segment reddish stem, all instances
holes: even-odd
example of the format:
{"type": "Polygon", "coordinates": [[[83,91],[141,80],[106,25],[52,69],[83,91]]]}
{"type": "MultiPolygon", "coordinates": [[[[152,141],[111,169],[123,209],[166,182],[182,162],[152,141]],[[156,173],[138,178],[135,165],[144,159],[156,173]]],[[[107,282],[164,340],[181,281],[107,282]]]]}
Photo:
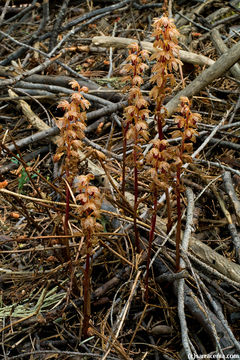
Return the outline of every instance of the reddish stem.
{"type": "MultiPolygon", "coordinates": [[[[65,235],[68,235],[68,229],[69,223],[68,225],[69,220],[70,202],[70,192],[69,188],[70,184],[68,182],[68,186],[66,183],[66,201],[65,214],[64,231],[65,235]]],[[[66,247],[65,254],[64,254],[66,259],[64,260],[69,261],[71,260],[69,245],[69,241],[67,237],[64,239],[64,243],[66,247]]],[[[67,153],[66,155],[68,159],[68,162],[70,159],[70,140],[68,136],[67,138],[67,153]]],[[[70,172],[68,167],[67,165],[66,174],[66,181],[68,181],[70,176],[70,172]]]]}
{"type": "Polygon", "coordinates": [[[167,207],[167,214],[168,218],[167,229],[167,234],[169,233],[172,227],[173,222],[172,219],[172,211],[170,199],[169,191],[170,190],[166,189],[165,192],[167,207]]]}
{"type": "Polygon", "coordinates": [[[135,240],[135,244],[137,252],[138,253],[140,253],[140,247],[139,234],[137,226],[137,218],[138,200],[138,179],[137,160],[137,148],[136,150],[137,142],[137,133],[135,136],[135,141],[134,152],[133,157],[134,155],[134,224],[135,240]]]}
{"type": "Polygon", "coordinates": [[[127,142],[126,135],[129,127],[129,123],[125,126],[125,128],[123,124],[123,158],[122,175],[122,191],[123,197],[125,194],[125,187],[126,169],[126,154],[127,142]]]}
{"type": "Polygon", "coordinates": [[[158,131],[159,139],[162,140],[163,140],[164,136],[163,136],[162,121],[160,114],[158,112],[157,117],[157,121],[158,131]]]}
{"type": "Polygon", "coordinates": [[[180,187],[181,183],[181,165],[177,167],[176,193],[177,197],[177,221],[176,240],[176,272],[180,271],[180,254],[181,234],[181,222],[182,218],[181,209],[180,187]]]}
{"type": "Polygon", "coordinates": [[[91,294],[90,285],[90,280],[91,276],[90,271],[90,257],[91,245],[90,234],[88,231],[86,238],[86,258],[84,274],[84,296],[83,323],[83,337],[86,338],[88,337],[88,333],[90,317],[90,298],[91,294]]]}
{"type": "Polygon", "coordinates": [[[152,245],[155,230],[157,213],[157,190],[155,187],[154,192],[154,198],[153,213],[151,223],[151,229],[149,235],[149,240],[147,258],[146,276],[145,279],[145,301],[148,302],[149,296],[149,285],[148,287],[149,279],[149,271],[151,255],[152,245]]]}
{"type": "Polygon", "coordinates": [[[68,185],[66,185],[66,195],[65,199],[66,203],[65,212],[65,216],[64,229],[65,235],[68,235],[68,226],[69,218],[70,202],[70,193],[68,185]]]}

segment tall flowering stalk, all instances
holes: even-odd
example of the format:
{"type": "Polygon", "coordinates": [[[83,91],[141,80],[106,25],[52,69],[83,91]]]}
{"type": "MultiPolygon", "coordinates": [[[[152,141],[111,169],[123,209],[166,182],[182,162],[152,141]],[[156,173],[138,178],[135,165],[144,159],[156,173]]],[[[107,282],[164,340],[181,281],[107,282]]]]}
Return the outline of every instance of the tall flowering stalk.
{"type": "MultiPolygon", "coordinates": [[[[164,182],[166,182],[166,177],[168,170],[168,166],[162,166],[160,163],[168,161],[167,154],[170,151],[165,152],[168,143],[164,142],[163,128],[167,114],[166,110],[163,104],[163,102],[167,94],[171,93],[173,85],[175,84],[175,78],[172,70],[178,70],[182,64],[179,58],[178,36],[180,35],[175,26],[173,20],[164,15],[159,19],[155,19],[153,25],[154,28],[153,35],[155,39],[153,46],[156,50],[150,59],[156,61],[152,69],[152,75],[150,82],[155,84],[150,93],[150,97],[155,101],[155,108],[154,115],[158,131],[158,140],[154,142],[154,146],[152,154],[157,160],[155,164],[155,172],[153,175],[153,182],[157,177],[164,178],[164,182]]],[[[171,210],[168,187],[164,186],[166,196],[168,213],[168,217],[167,232],[169,232],[172,226],[172,221],[171,210]]],[[[151,163],[151,154],[150,152],[149,162],[151,163]]]]}
{"type": "Polygon", "coordinates": [[[170,198],[169,194],[170,170],[170,163],[173,156],[173,149],[168,146],[168,142],[164,139],[163,128],[167,112],[163,104],[166,95],[170,93],[175,81],[173,70],[178,70],[182,64],[179,58],[179,53],[178,38],[179,34],[172,20],[165,15],[154,20],[153,27],[153,35],[155,38],[153,45],[155,51],[151,57],[155,62],[152,68],[152,75],[150,81],[154,85],[150,93],[150,97],[155,103],[154,117],[157,125],[158,139],[152,141],[153,147],[148,154],[146,159],[147,163],[151,165],[150,173],[152,180],[153,204],[153,212],[149,237],[149,242],[147,262],[146,287],[145,299],[148,300],[148,283],[149,273],[150,257],[156,222],[157,210],[157,202],[159,190],[165,191],[166,196],[168,217],[167,232],[169,232],[172,226],[172,220],[170,198]]]}
{"type": "MultiPolygon", "coordinates": [[[[95,232],[102,229],[101,225],[96,222],[100,215],[101,200],[100,193],[97,187],[91,185],[90,182],[95,177],[91,174],[78,176],[79,154],[78,150],[82,149],[83,144],[82,140],[85,135],[84,133],[86,126],[85,122],[87,117],[86,111],[90,105],[89,101],[85,99],[83,93],[89,90],[85,87],[80,87],[77,81],[71,81],[70,84],[74,90],[77,88],[77,91],[71,95],[71,102],[64,100],[59,103],[58,107],[65,110],[64,117],[57,119],[57,125],[60,130],[58,145],[54,160],[59,161],[64,156],[63,167],[63,173],[65,174],[66,186],[66,197],[65,220],[64,224],[65,234],[68,234],[68,229],[70,201],[70,190],[73,186],[74,179],[74,189],[78,194],[75,199],[79,205],[77,209],[80,218],[83,234],[85,238],[85,245],[86,261],[85,265],[83,286],[84,298],[84,305],[83,312],[84,316],[83,323],[83,335],[87,338],[90,317],[91,277],[91,258],[93,245],[96,240],[95,232]]],[[[71,260],[68,241],[66,237],[67,256],[67,260],[71,260]]]]}
{"type": "Polygon", "coordinates": [[[65,174],[66,182],[66,200],[65,219],[64,226],[65,234],[68,234],[69,209],[70,201],[70,190],[74,178],[78,172],[79,157],[78,150],[82,148],[82,138],[86,135],[84,135],[86,116],[86,109],[88,109],[90,105],[89,101],[85,99],[81,92],[86,92],[89,90],[85,87],[81,88],[77,81],[73,81],[69,82],[73,89],[77,88],[78,91],[72,94],[70,103],[66,100],[61,101],[58,106],[58,107],[63,109],[65,112],[63,117],[56,120],[56,124],[60,130],[60,134],[58,142],[58,147],[53,161],[59,161],[64,155],[63,168],[63,174],[65,174]]]}
{"type": "MultiPolygon", "coordinates": [[[[133,152],[134,180],[134,221],[135,243],[137,252],[140,252],[140,246],[139,235],[137,225],[138,198],[139,194],[138,187],[138,169],[140,168],[141,160],[143,157],[141,144],[148,140],[148,125],[146,121],[149,115],[148,103],[143,96],[140,87],[143,83],[143,77],[144,71],[149,67],[144,62],[148,57],[148,52],[140,49],[138,44],[134,43],[129,46],[130,53],[126,61],[128,62],[121,71],[128,75],[123,80],[130,82],[130,86],[128,97],[128,101],[129,105],[125,108],[124,114],[125,118],[124,129],[124,154],[126,154],[126,144],[127,140],[133,140],[133,152]]],[[[124,164],[123,179],[123,193],[125,186],[125,166],[124,164]]],[[[123,163],[125,164],[125,158],[123,163]]]]}
{"type": "Polygon", "coordinates": [[[198,134],[196,130],[196,123],[201,120],[201,115],[197,113],[192,113],[190,109],[190,100],[186,97],[181,97],[180,100],[181,102],[178,109],[179,115],[175,115],[175,122],[177,125],[178,129],[173,132],[172,135],[173,138],[177,137],[181,137],[181,142],[176,149],[174,166],[176,169],[176,173],[175,188],[177,203],[177,220],[176,243],[176,271],[180,271],[180,255],[181,233],[181,222],[182,218],[181,201],[181,194],[184,190],[181,179],[181,175],[183,170],[184,163],[190,163],[192,160],[190,153],[192,152],[193,142],[195,142],[195,136],[198,134]]]}

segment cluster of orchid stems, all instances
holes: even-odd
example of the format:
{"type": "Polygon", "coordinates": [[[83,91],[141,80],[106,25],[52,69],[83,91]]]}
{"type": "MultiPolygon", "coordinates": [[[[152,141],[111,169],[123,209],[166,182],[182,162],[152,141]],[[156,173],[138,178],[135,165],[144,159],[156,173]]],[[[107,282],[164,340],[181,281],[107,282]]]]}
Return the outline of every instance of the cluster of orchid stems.
{"type": "MultiPolygon", "coordinates": [[[[169,233],[173,224],[173,219],[169,189],[173,185],[176,194],[177,210],[176,253],[176,271],[180,271],[181,217],[182,219],[181,204],[181,195],[183,188],[181,181],[182,166],[186,162],[190,162],[191,158],[189,154],[192,149],[192,145],[191,141],[194,141],[196,121],[200,118],[199,114],[192,114],[189,107],[190,105],[188,98],[180,98],[181,103],[179,109],[180,114],[175,117],[175,119],[178,129],[172,133],[172,137],[180,136],[182,140],[180,145],[176,146],[170,146],[168,140],[164,138],[163,128],[165,124],[167,113],[164,103],[166,96],[170,94],[175,83],[174,71],[179,71],[182,77],[181,64],[179,57],[179,50],[178,41],[179,33],[174,24],[173,20],[164,15],[160,18],[154,19],[153,28],[153,35],[155,39],[153,46],[155,51],[149,60],[155,62],[152,68],[152,75],[149,81],[154,84],[149,96],[155,105],[154,116],[158,136],[152,142],[153,146],[146,157],[146,164],[150,165],[148,172],[151,178],[151,182],[150,189],[153,195],[153,212],[151,222],[151,228],[149,234],[149,238],[145,284],[146,289],[145,294],[145,300],[148,301],[148,285],[150,261],[152,246],[156,223],[158,204],[158,200],[160,192],[165,192],[167,207],[167,233],[169,233]]],[[[134,212],[134,227],[136,247],[138,252],[140,249],[137,228],[138,186],[138,169],[143,156],[141,149],[141,144],[148,139],[148,135],[146,119],[149,116],[148,105],[147,101],[143,98],[140,87],[143,83],[143,73],[148,66],[142,62],[148,59],[148,53],[140,50],[137,44],[130,45],[130,54],[127,59],[128,64],[124,66],[124,71],[129,75],[123,79],[129,81],[131,85],[129,92],[129,105],[125,110],[124,145],[124,149],[126,149],[126,141],[131,138],[134,142],[133,154],[135,199],[134,212]]],[[[123,190],[125,179],[125,170],[123,176],[123,190]]]]}
{"type": "MultiPolygon", "coordinates": [[[[129,50],[130,54],[126,60],[128,62],[121,71],[128,75],[123,78],[130,83],[130,87],[128,97],[128,101],[129,105],[125,108],[124,114],[125,118],[124,129],[124,158],[126,154],[126,146],[127,140],[131,140],[133,143],[133,147],[132,160],[134,168],[134,227],[136,251],[140,253],[140,246],[139,235],[137,225],[137,215],[139,202],[138,179],[138,171],[141,165],[141,161],[143,157],[141,145],[148,140],[149,136],[148,131],[148,125],[146,120],[149,116],[148,103],[143,96],[140,87],[143,83],[143,76],[144,72],[148,67],[144,62],[149,56],[147,50],[141,50],[136,42],[135,43],[129,46],[129,50]]],[[[124,195],[125,181],[125,166],[124,168],[122,179],[122,189],[124,195]]],[[[126,164],[124,160],[122,164],[126,164]]]]}
{"type": "MultiPolygon", "coordinates": [[[[129,82],[128,104],[124,112],[125,120],[123,126],[123,158],[122,191],[124,196],[125,189],[126,155],[127,141],[131,141],[133,145],[132,156],[129,161],[133,164],[134,172],[134,227],[136,252],[139,253],[141,249],[137,225],[138,209],[140,201],[139,197],[138,178],[139,169],[145,164],[149,165],[148,173],[151,179],[150,189],[153,195],[153,209],[147,254],[147,265],[145,283],[145,299],[148,303],[148,285],[150,260],[157,216],[159,194],[165,191],[167,206],[167,233],[172,229],[173,219],[169,190],[172,185],[175,191],[177,206],[176,255],[176,272],[180,269],[181,222],[182,218],[181,203],[181,196],[183,189],[181,178],[184,163],[191,161],[192,143],[195,139],[196,131],[196,122],[201,119],[199,114],[191,112],[188,98],[181,98],[178,113],[175,117],[176,129],[171,133],[172,138],[180,137],[182,142],[177,146],[170,146],[167,139],[165,139],[163,130],[167,113],[163,103],[166,95],[171,93],[175,80],[173,71],[181,70],[182,63],[179,59],[179,48],[177,41],[179,34],[172,20],[165,15],[159,19],[155,19],[153,25],[154,46],[155,50],[149,61],[155,61],[150,80],[154,85],[150,93],[150,98],[155,105],[154,118],[156,123],[158,136],[152,142],[153,146],[147,155],[145,160],[142,150],[142,144],[149,140],[149,136],[147,120],[150,112],[148,101],[142,96],[141,88],[144,73],[148,66],[145,61],[149,59],[148,52],[140,49],[139,45],[135,43],[129,46],[129,56],[123,70],[125,74],[124,80],[129,82]]],[[[78,175],[79,163],[79,152],[82,148],[85,128],[86,112],[90,104],[83,94],[88,88],[81,88],[76,81],[71,81],[71,87],[78,90],[71,95],[71,103],[65,100],[60,102],[59,107],[64,110],[64,116],[56,121],[60,131],[59,144],[53,160],[58,161],[63,157],[63,172],[65,176],[66,190],[66,204],[64,226],[65,235],[69,234],[69,220],[70,200],[73,188],[77,194],[75,198],[78,205],[78,212],[85,241],[85,249],[86,259],[84,272],[83,293],[84,297],[83,320],[83,336],[87,338],[89,329],[91,297],[91,258],[94,245],[97,241],[96,232],[102,230],[102,226],[96,221],[100,218],[101,198],[99,189],[90,183],[94,178],[93,174],[78,175]]],[[[71,258],[68,240],[65,240],[66,259],[71,264],[71,258]]]]}
{"type": "MultiPolygon", "coordinates": [[[[64,110],[64,116],[56,120],[56,124],[60,130],[60,134],[58,142],[58,147],[53,160],[58,161],[64,156],[63,166],[62,169],[65,176],[66,188],[66,202],[64,228],[65,236],[69,231],[69,221],[70,199],[72,188],[79,194],[75,198],[78,205],[77,210],[80,218],[82,231],[85,238],[85,249],[86,259],[84,272],[83,293],[84,291],[83,326],[83,336],[87,338],[90,318],[91,275],[91,258],[93,245],[96,238],[94,235],[96,230],[100,230],[101,225],[96,222],[100,216],[101,200],[100,192],[98,188],[89,184],[94,178],[93,174],[82,175],[78,176],[79,162],[79,152],[82,148],[83,144],[82,140],[85,136],[84,131],[86,127],[85,122],[87,117],[86,112],[90,105],[89,101],[85,99],[83,93],[89,90],[85,87],[81,88],[77,81],[70,81],[71,88],[78,90],[71,95],[71,102],[64,100],[59,103],[58,107],[64,110]]],[[[66,240],[65,245],[67,250],[66,259],[71,265],[71,259],[68,240],[66,240]]]]}

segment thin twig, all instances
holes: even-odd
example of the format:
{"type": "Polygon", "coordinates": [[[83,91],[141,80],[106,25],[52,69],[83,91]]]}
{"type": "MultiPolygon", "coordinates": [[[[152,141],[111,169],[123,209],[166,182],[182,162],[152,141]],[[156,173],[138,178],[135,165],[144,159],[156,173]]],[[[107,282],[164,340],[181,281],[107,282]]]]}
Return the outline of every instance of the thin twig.
{"type": "MultiPolygon", "coordinates": [[[[189,359],[193,358],[193,354],[190,347],[189,341],[188,330],[184,308],[184,291],[185,279],[181,278],[178,282],[178,293],[177,291],[178,299],[178,314],[180,322],[181,330],[182,343],[186,354],[189,359]]],[[[186,191],[188,205],[187,208],[186,222],[186,226],[184,234],[182,241],[182,250],[186,252],[188,251],[189,242],[191,234],[192,228],[193,219],[194,203],[194,198],[192,190],[188,187],[186,191]]],[[[180,262],[180,269],[185,268],[185,262],[181,257],[180,262]]]]}

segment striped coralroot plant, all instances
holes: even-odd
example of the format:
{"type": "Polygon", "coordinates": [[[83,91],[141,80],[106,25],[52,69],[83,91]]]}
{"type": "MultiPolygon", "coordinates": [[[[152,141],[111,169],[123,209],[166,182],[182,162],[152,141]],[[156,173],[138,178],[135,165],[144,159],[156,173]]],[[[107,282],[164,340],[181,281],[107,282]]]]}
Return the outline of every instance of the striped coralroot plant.
{"type": "MultiPolygon", "coordinates": [[[[78,91],[72,94],[70,103],[64,100],[57,106],[65,111],[63,117],[57,120],[57,125],[60,130],[60,134],[58,142],[58,147],[53,160],[58,161],[64,156],[63,167],[63,171],[65,175],[66,189],[66,203],[64,229],[66,235],[68,234],[69,224],[70,195],[73,188],[77,192],[76,201],[78,205],[77,210],[80,219],[82,231],[85,238],[85,253],[86,257],[84,273],[83,288],[84,295],[83,322],[83,336],[86,338],[88,334],[89,323],[91,314],[90,309],[91,304],[90,300],[91,296],[91,257],[93,247],[97,240],[96,232],[102,230],[102,226],[96,221],[100,216],[101,198],[99,189],[90,183],[94,178],[93,174],[82,175],[78,176],[80,158],[79,153],[83,146],[82,140],[85,136],[84,132],[86,127],[85,122],[87,117],[86,112],[90,105],[89,101],[84,98],[84,93],[89,90],[85,87],[80,87],[77,81],[71,81],[70,83],[73,89],[77,88],[78,91]]],[[[71,257],[69,247],[68,238],[64,237],[67,251],[66,260],[71,263],[71,257]]]]}
{"type": "MultiPolygon", "coordinates": [[[[130,87],[128,91],[128,105],[124,111],[125,120],[124,125],[124,154],[126,154],[126,146],[127,140],[131,140],[133,143],[133,150],[131,162],[134,168],[134,223],[135,243],[136,251],[140,253],[140,245],[139,234],[137,226],[137,215],[139,203],[138,178],[138,173],[141,166],[143,156],[142,151],[142,144],[147,141],[149,137],[148,132],[148,125],[146,121],[149,115],[148,103],[143,96],[140,88],[143,83],[143,79],[144,71],[149,67],[144,63],[148,58],[148,52],[145,50],[141,50],[137,43],[129,44],[129,51],[130,53],[127,59],[126,58],[127,63],[122,70],[122,73],[127,74],[123,79],[128,82],[130,87]]],[[[124,194],[125,182],[125,157],[124,155],[123,168],[123,174],[122,178],[123,184],[122,188],[124,194]]]]}

